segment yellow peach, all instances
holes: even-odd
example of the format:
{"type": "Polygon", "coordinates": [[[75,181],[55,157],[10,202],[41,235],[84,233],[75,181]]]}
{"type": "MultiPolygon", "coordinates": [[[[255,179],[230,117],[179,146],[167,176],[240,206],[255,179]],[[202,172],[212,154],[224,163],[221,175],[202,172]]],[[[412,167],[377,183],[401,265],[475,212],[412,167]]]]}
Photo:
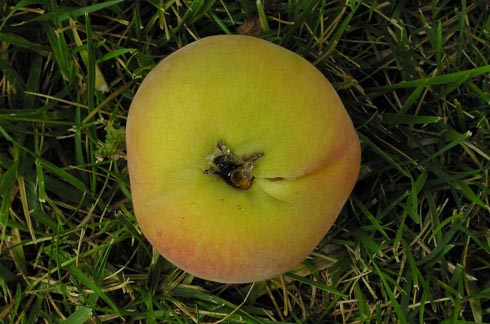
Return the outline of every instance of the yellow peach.
{"type": "Polygon", "coordinates": [[[183,47],[161,61],[146,77],[139,88],[130,107],[126,130],[127,154],[134,212],[144,235],[161,255],[179,267],[198,277],[225,283],[243,283],[271,278],[292,269],[309,255],[331,227],[349,196],[358,176],[360,164],[360,144],[351,120],[332,85],[313,65],[295,53],[261,39],[248,36],[209,36],[183,47]]]}

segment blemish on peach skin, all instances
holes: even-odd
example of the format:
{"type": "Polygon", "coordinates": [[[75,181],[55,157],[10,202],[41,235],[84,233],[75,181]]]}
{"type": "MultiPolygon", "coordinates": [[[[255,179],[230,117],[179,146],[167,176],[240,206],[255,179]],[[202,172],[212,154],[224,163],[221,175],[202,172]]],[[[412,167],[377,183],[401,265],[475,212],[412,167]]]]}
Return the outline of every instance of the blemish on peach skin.
{"type": "Polygon", "coordinates": [[[269,178],[268,180],[273,182],[277,182],[285,180],[285,178],[281,177],[275,177],[273,178],[269,178]]]}

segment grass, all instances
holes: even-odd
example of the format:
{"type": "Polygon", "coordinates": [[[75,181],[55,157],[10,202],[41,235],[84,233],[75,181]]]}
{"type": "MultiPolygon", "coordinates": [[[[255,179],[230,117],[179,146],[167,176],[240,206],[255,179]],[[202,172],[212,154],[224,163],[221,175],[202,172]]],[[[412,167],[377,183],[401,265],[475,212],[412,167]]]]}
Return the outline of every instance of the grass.
{"type": "Polygon", "coordinates": [[[490,9],[488,1],[329,1],[313,0],[291,1],[61,1],[3,1],[0,7],[0,323],[452,323],[490,323],[490,9]],[[249,33],[289,48],[315,64],[333,82],[354,121],[362,143],[363,158],[358,184],[335,225],[312,255],[300,267],[276,279],[247,285],[222,285],[189,276],[153,252],[139,230],[133,213],[125,158],[124,129],[129,103],[142,79],[161,58],[202,36],[237,32],[249,33]]]}

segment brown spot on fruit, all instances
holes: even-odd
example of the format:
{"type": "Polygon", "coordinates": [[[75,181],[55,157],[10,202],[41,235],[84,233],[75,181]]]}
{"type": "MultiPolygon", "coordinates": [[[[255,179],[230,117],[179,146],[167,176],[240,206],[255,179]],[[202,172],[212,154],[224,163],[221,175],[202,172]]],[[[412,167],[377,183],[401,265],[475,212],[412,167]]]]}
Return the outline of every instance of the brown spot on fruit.
{"type": "Polygon", "coordinates": [[[252,186],[254,178],[252,172],[255,161],[261,157],[264,153],[256,153],[240,157],[235,156],[224,142],[219,141],[213,153],[207,156],[206,159],[210,165],[210,169],[205,169],[204,174],[214,174],[220,177],[227,183],[236,189],[247,189],[252,186]]]}
{"type": "Polygon", "coordinates": [[[269,178],[269,181],[276,182],[282,181],[286,178],[280,177],[275,177],[273,178],[269,178]]]}

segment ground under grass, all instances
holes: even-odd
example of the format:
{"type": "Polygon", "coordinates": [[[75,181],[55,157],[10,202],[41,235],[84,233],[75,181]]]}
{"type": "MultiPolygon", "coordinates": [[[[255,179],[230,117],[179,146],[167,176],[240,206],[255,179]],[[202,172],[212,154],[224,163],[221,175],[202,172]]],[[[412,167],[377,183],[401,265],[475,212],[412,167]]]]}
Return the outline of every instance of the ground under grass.
{"type": "Polygon", "coordinates": [[[488,1],[323,1],[319,0],[287,1],[119,1],[2,1],[0,10],[0,323],[468,323],[490,323],[490,122],[490,5],[488,1]],[[299,268],[273,280],[246,285],[225,285],[204,281],[188,275],[154,253],[138,229],[132,209],[125,157],[124,128],[130,101],[142,79],[161,58],[202,36],[240,32],[260,37],[295,51],[317,66],[334,84],[352,117],[362,143],[363,158],[360,180],[337,222],[308,260],[299,268]]]}

